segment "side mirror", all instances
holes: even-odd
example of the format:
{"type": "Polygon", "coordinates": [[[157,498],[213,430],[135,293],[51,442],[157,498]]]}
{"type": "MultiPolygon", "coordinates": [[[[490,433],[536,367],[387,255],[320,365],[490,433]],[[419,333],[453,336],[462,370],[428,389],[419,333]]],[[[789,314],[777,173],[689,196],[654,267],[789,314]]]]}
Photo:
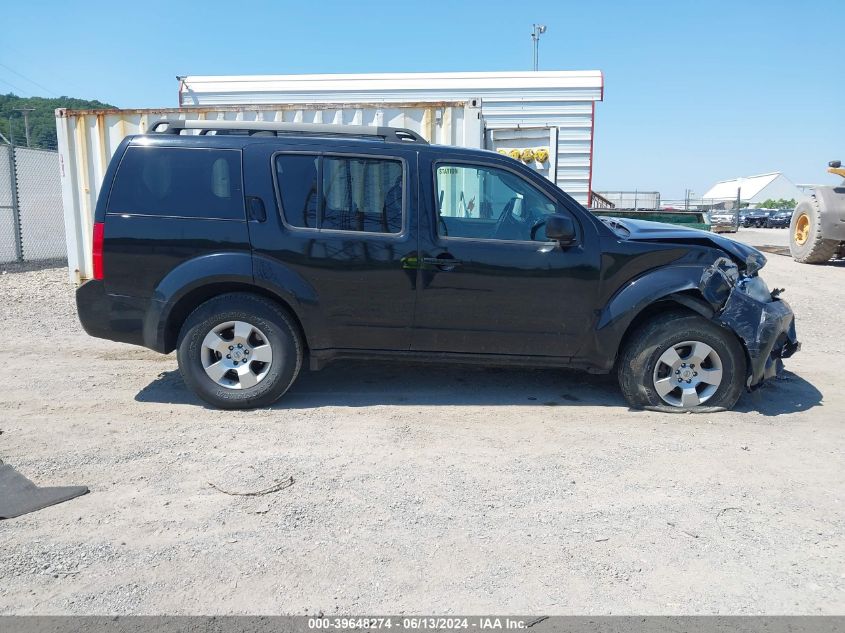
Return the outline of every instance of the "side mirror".
{"type": "Polygon", "coordinates": [[[560,213],[556,213],[549,216],[546,221],[545,233],[548,240],[557,241],[562,245],[566,245],[571,244],[574,240],[576,235],[574,223],[571,217],[560,213]]]}

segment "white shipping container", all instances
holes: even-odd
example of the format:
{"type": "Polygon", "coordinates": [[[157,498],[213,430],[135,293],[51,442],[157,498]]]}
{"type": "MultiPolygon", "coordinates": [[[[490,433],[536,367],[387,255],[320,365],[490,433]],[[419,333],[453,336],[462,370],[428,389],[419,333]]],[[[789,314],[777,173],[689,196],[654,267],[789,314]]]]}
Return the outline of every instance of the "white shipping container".
{"type": "Polygon", "coordinates": [[[458,102],[393,103],[293,104],[266,106],[225,106],[132,110],[56,110],[60,170],[69,273],[72,281],[79,283],[91,278],[93,272],[91,259],[93,220],[97,199],[109,161],[120,143],[126,136],[145,133],[153,123],[159,120],[218,120],[370,125],[408,128],[421,134],[428,142],[469,147],[483,147],[484,137],[478,99],[458,102]]]}

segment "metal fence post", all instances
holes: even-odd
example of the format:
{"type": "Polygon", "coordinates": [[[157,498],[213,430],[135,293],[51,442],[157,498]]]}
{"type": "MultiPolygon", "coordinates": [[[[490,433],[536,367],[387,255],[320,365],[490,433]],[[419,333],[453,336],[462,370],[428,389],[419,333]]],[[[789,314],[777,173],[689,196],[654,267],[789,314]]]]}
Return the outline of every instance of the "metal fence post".
{"type": "Polygon", "coordinates": [[[9,163],[11,200],[16,259],[20,263],[24,260],[20,211],[18,196],[16,166],[14,145],[9,145],[9,163]]]}

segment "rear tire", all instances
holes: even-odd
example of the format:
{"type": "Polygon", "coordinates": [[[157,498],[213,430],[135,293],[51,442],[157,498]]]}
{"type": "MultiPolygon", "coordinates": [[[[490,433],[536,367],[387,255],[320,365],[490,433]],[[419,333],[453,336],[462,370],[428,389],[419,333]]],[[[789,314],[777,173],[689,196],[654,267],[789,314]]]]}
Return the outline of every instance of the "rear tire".
{"type": "Polygon", "coordinates": [[[644,408],[668,412],[713,412],[732,408],[741,395],[746,382],[746,359],[743,347],[733,333],[700,316],[684,312],[671,312],[657,317],[640,326],[628,339],[618,359],[617,370],[620,387],[625,398],[633,408],[644,408]],[[678,358],[677,367],[666,360],[673,356],[678,358]],[[696,357],[698,348],[708,354],[702,358],[696,357]]]}
{"type": "Polygon", "coordinates": [[[823,212],[821,200],[812,194],[808,199],[802,200],[797,206],[789,225],[790,235],[790,251],[795,261],[802,263],[815,264],[827,263],[839,250],[839,240],[823,239],[821,217],[823,212]]]}
{"type": "Polygon", "coordinates": [[[276,303],[259,296],[246,293],[228,293],[211,299],[197,307],[187,318],[179,334],[177,356],[183,379],[196,395],[213,406],[225,409],[244,409],[270,406],[288,390],[298,375],[303,359],[303,346],[299,332],[290,315],[276,303]]]}

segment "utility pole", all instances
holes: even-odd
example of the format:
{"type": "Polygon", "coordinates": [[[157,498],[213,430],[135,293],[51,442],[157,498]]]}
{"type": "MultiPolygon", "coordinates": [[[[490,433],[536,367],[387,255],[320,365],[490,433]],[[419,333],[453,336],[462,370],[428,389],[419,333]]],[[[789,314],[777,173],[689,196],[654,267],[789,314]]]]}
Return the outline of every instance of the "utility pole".
{"type": "Polygon", "coordinates": [[[29,112],[35,111],[35,108],[16,108],[15,110],[22,113],[24,118],[26,142],[27,147],[31,147],[30,136],[30,131],[28,118],[29,112]]]}
{"type": "Polygon", "coordinates": [[[540,24],[533,24],[533,31],[531,35],[533,43],[533,71],[539,71],[539,40],[541,34],[545,33],[547,26],[540,24]]]}

